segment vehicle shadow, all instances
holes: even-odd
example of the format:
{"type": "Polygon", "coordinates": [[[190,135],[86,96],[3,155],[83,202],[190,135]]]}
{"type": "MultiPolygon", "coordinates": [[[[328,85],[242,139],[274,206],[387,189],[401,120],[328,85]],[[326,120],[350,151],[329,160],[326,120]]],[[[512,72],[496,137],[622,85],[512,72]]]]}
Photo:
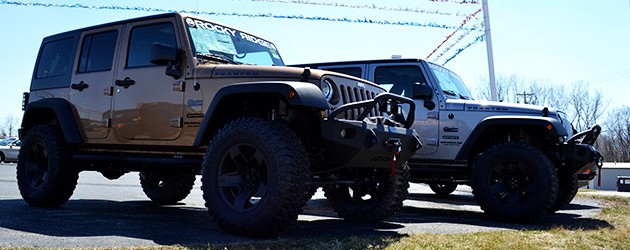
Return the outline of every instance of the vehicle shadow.
{"type": "MultiPolygon", "coordinates": [[[[540,222],[529,224],[519,224],[498,222],[489,218],[479,211],[470,211],[431,206],[406,206],[398,213],[382,223],[360,223],[348,222],[338,218],[336,214],[324,198],[310,200],[298,220],[277,237],[260,239],[235,236],[225,232],[215,225],[203,207],[193,207],[182,204],[171,206],[158,206],[147,200],[118,201],[81,199],[71,200],[61,207],[52,209],[32,207],[20,199],[0,200],[0,227],[43,235],[60,237],[117,236],[148,240],[161,245],[174,245],[206,247],[210,244],[227,244],[257,242],[261,240],[331,238],[353,236],[380,236],[392,238],[402,237],[410,233],[431,232],[431,223],[452,223],[455,227],[466,226],[478,228],[526,230],[534,229],[538,230],[556,227],[590,229],[612,227],[606,221],[590,218],[583,218],[578,211],[585,209],[599,209],[588,206],[571,205],[570,209],[548,216],[540,222]],[[427,225],[425,229],[410,228],[410,225],[427,225]]],[[[437,199],[414,194],[409,198],[422,200],[431,199],[456,206],[463,205],[474,205],[474,200],[467,196],[455,196],[437,199]]]]}
{"type": "Polygon", "coordinates": [[[121,201],[99,200],[71,200],[59,208],[41,208],[29,206],[22,200],[1,200],[0,205],[3,218],[0,223],[0,227],[38,234],[60,237],[115,236],[121,236],[139,239],[146,239],[162,245],[192,245],[235,242],[247,241],[247,238],[238,237],[224,232],[212,222],[205,209],[179,205],[173,206],[158,206],[150,201],[121,201]]]}
{"type": "Polygon", "coordinates": [[[446,196],[439,196],[434,194],[424,193],[410,193],[407,198],[409,200],[421,201],[426,203],[426,205],[420,206],[406,206],[388,221],[403,223],[432,223],[436,222],[445,223],[451,223],[459,225],[467,225],[500,229],[527,230],[546,230],[560,227],[568,229],[582,229],[587,230],[613,227],[608,222],[584,215],[598,214],[603,207],[598,205],[596,201],[592,199],[579,199],[590,203],[588,204],[581,204],[574,201],[563,209],[555,213],[548,214],[539,219],[522,223],[516,223],[497,220],[483,213],[476,203],[472,194],[462,194],[464,195],[453,194],[446,196]],[[475,209],[467,209],[456,208],[459,206],[464,206],[475,207],[475,209]]]}

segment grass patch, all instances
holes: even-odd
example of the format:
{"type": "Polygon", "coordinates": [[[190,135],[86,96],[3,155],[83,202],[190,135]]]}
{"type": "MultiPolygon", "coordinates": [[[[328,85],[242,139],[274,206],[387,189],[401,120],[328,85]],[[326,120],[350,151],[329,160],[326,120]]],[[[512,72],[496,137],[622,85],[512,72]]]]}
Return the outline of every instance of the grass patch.
{"type": "Polygon", "coordinates": [[[422,233],[418,234],[389,237],[377,236],[354,236],[346,238],[322,238],[298,240],[283,240],[245,244],[223,245],[211,245],[203,248],[218,249],[248,249],[324,249],[328,250],[345,249],[520,249],[630,249],[630,198],[599,196],[597,198],[609,204],[596,219],[604,221],[611,225],[607,227],[590,227],[594,229],[584,229],[572,227],[566,228],[559,226],[546,230],[503,230],[475,233],[449,234],[422,233]]]}

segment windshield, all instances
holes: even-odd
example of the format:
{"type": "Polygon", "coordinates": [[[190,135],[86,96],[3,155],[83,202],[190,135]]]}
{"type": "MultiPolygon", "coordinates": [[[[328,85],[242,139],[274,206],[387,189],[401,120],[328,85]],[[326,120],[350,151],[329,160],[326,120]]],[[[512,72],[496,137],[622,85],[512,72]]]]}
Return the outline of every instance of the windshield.
{"type": "Polygon", "coordinates": [[[445,68],[435,64],[429,62],[429,67],[433,72],[436,77],[441,88],[447,98],[452,99],[462,99],[471,100],[473,99],[470,93],[460,77],[451,71],[445,68]]]}
{"type": "Polygon", "coordinates": [[[190,35],[191,43],[196,54],[210,60],[218,61],[223,63],[285,66],[274,44],[258,37],[230,28],[220,25],[204,21],[191,18],[185,20],[190,35]]]}

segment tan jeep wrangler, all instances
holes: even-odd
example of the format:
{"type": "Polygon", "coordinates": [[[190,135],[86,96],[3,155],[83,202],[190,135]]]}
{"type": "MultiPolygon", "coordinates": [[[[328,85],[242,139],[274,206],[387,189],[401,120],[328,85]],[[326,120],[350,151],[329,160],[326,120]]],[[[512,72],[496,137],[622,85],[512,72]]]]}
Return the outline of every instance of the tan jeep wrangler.
{"type": "Polygon", "coordinates": [[[17,166],[18,185],[23,199],[32,206],[53,207],[67,203],[75,189],[80,171],[100,171],[106,178],[115,179],[131,171],[139,171],[141,185],[146,195],[158,204],[174,204],[184,199],[193,187],[196,175],[201,174],[203,196],[210,215],[220,227],[234,234],[250,236],[265,236],[277,234],[295,219],[315,188],[322,187],[338,214],[348,220],[365,221],[381,221],[399,209],[407,193],[409,169],[404,162],[421,146],[411,126],[414,116],[403,118],[398,112],[402,107],[415,109],[412,99],[387,93],[380,87],[368,81],[333,72],[286,67],[273,43],[237,29],[194,17],[171,13],[111,23],[62,33],[44,38],[33,74],[30,92],[24,94],[24,114],[20,135],[23,142],[17,166]]]}

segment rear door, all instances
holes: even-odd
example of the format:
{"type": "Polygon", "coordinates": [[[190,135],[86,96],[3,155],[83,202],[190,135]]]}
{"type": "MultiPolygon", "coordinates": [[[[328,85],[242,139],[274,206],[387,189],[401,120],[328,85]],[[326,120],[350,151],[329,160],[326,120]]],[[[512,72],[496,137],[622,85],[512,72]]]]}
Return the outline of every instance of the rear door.
{"type": "Polygon", "coordinates": [[[184,96],[182,79],[175,79],[165,74],[166,66],[158,65],[150,63],[152,43],[159,43],[176,47],[180,47],[182,42],[177,39],[179,35],[173,18],[147,20],[128,24],[124,28],[123,44],[120,53],[114,89],[113,122],[122,137],[131,140],[174,140],[181,134],[182,128],[183,100],[184,96]]]}
{"type": "Polygon", "coordinates": [[[116,53],[122,31],[122,25],[119,25],[110,27],[87,31],[82,33],[77,62],[71,82],[71,89],[69,95],[70,102],[75,105],[80,119],[81,125],[87,139],[101,139],[107,137],[109,133],[111,125],[111,113],[112,91],[115,70],[113,66],[116,58],[116,53]]]}

